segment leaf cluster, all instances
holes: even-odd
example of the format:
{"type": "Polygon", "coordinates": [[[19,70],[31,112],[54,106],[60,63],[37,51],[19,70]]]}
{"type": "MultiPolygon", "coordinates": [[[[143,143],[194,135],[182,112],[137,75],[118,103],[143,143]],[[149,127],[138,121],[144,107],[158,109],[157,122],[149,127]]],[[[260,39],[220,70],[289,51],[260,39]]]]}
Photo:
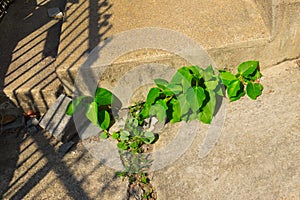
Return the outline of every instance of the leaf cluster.
{"type": "Polygon", "coordinates": [[[111,105],[114,101],[114,97],[112,93],[106,89],[98,87],[96,91],[94,97],[95,98],[88,96],[81,96],[77,97],[74,101],[70,102],[68,106],[67,105],[66,114],[68,115],[72,115],[77,111],[83,111],[83,112],[89,121],[91,121],[94,125],[98,126],[103,130],[107,130],[109,127],[111,123],[111,105]]]}
{"type": "MultiPolygon", "coordinates": [[[[238,73],[234,75],[233,73],[223,70],[216,71],[210,66],[204,69],[197,66],[191,66],[179,68],[170,81],[159,79],[154,80],[156,86],[150,89],[145,102],[139,102],[129,108],[129,117],[126,121],[125,126],[118,131],[111,133],[108,131],[114,120],[111,113],[111,106],[115,99],[111,92],[103,88],[97,88],[94,97],[86,96],[80,96],[70,103],[66,110],[66,114],[73,115],[75,111],[84,113],[85,117],[95,125],[100,127],[103,131],[100,135],[101,139],[106,139],[110,137],[116,140],[125,170],[121,172],[116,172],[118,176],[129,178],[130,183],[137,181],[144,184],[149,184],[149,180],[144,170],[148,167],[151,162],[148,158],[144,157],[142,146],[153,143],[157,140],[158,136],[151,132],[145,130],[143,127],[147,118],[155,117],[161,122],[165,121],[173,123],[181,121],[191,121],[197,119],[202,122],[210,124],[215,112],[218,97],[223,97],[225,92],[230,101],[236,101],[246,94],[254,100],[262,94],[263,86],[259,83],[259,79],[263,76],[260,72],[258,61],[248,61],[241,63],[238,67],[238,73]]],[[[149,198],[154,191],[145,192],[143,198],[149,198]]]]}
{"type": "Polygon", "coordinates": [[[190,66],[188,67],[183,67],[178,70],[172,78],[170,82],[162,79],[155,79],[156,87],[151,88],[147,96],[147,98],[143,108],[140,114],[140,118],[144,119],[149,117],[156,116],[161,123],[165,118],[172,123],[182,121],[189,121],[197,119],[205,123],[211,123],[215,109],[217,95],[223,96],[220,79],[211,66],[208,66],[205,70],[197,66],[190,66]]]}
{"type": "Polygon", "coordinates": [[[238,73],[235,75],[228,71],[220,70],[220,77],[222,81],[226,88],[228,97],[231,102],[239,99],[247,93],[247,94],[250,98],[254,100],[259,96],[262,94],[263,86],[259,83],[259,79],[263,76],[262,75],[259,69],[259,62],[257,61],[249,61],[241,63],[238,67],[238,73]]]}
{"type": "Polygon", "coordinates": [[[136,153],[142,153],[142,151],[141,146],[145,144],[150,144],[154,142],[157,138],[157,136],[153,133],[148,131],[144,131],[142,127],[140,126],[139,125],[138,120],[132,117],[131,117],[126,120],[125,127],[119,131],[117,132],[113,132],[111,135],[110,133],[106,131],[101,133],[101,138],[104,139],[108,138],[110,136],[114,139],[118,141],[117,146],[119,150],[127,150],[136,153]]]}

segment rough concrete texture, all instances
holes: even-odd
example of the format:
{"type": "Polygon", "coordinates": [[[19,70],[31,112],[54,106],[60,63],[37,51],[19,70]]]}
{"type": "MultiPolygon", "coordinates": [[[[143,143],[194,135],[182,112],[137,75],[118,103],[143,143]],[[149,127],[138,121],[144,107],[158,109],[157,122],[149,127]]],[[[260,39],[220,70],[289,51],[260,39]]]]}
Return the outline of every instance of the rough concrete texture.
{"type": "Polygon", "coordinates": [[[1,52],[0,56],[1,64],[0,87],[17,105],[25,110],[32,109],[39,111],[43,113],[48,109],[55,100],[61,88],[60,83],[55,71],[54,58],[58,47],[60,26],[59,21],[51,20],[48,16],[47,9],[52,7],[57,6],[57,2],[49,1],[28,1],[28,4],[23,1],[15,1],[9,8],[7,15],[3,18],[0,24],[0,46],[1,52]]]}
{"type": "Polygon", "coordinates": [[[61,144],[54,139],[49,133],[43,133],[39,132],[30,135],[22,133],[9,133],[7,132],[1,135],[0,146],[0,170],[1,174],[0,185],[0,199],[64,199],[68,200],[83,199],[101,199],[105,200],[114,199],[118,200],[126,198],[127,182],[115,176],[115,172],[101,164],[90,155],[79,142],[69,153],[62,157],[59,149],[61,144]]]}
{"type": "MultiPolygon", "coordinates": [[[[222,133],[216,145],[208,156],[201,160],[198,156],[201,142],[203,142],[208,126],[203,125],[192,144],[185,153],[176,161],[165,168],[151,174],[152,183],[158,194],[158,199],[176,200],[181,199],[193,200],[204,199],[237,199],[296,200],[300,199],[300,111],[299,99],[300,69],[293,60],[269,68],[262,71],[264,76],[261,81],[265,88],[261,97],[254,101],[244,97],[239,101],[227,104],[225,122],[222,133]]],[[[74,148],[62,158],[59,154],[60,143],[53,139],[49,133],[37,133],[30,135],[22,133],[6,133],[0,134],[0,170],[1,174],[0,185],[0,198],[7,199],[92,199],[115,200],[126,199],[127,183],[114,176],[114,171],[103,165],[90,154],[85,149],[80,141],[74,148]]],[[[176,129],[177,125],[165,127],[171,131],[162,133],[154,148],[156,150],[169,142],[172,137],[172,127],[176,129]]]]}
{"type": "MultiPolygon", "coordinates": [[[[245,98],[239,101],[227,104],[225,121],[222,134],[214,148],[208,156],[203,159],[199,159],[199,150],[206,134],[205,127],[199,132],[188,151],[172,165],[154,173],[152,182],[156,187],[160,199],[258,199],[300,199],[300,122],[300,105],[299,101],[300,87],[300,69],[294,61],[289,61],[262,71],[264,76],[261,82],[264,86],[264,94],[255,101],[245,98]]],[[[162,142],[169,139],[162,136],[162,142]]]]}
{"type": "MultiPolygon", "coordinates": [[[[272,1],[268,0],[246,1],[237,0],[228,2],[220,1],[195,1],[182,2],[158,1],[123,1],[122,4],[112,1],[108,1],[97,3],[93,1],[82,1],[67,4],[66,21],[63,25],[63,30],[59,49],[60,55],[57,60],[57,71],[67,93],[71,94],[73,83],[79,68],[86,59],[88,52],[98,45],[103,49],[109,41],[110,37],[120,32],[138,28],[153,27],[169,28],[184,34],[191,38],[205,48],[219,67],[234,67],[241,62],[252,59],[259,60],[264,68],[288,59],[299,57],[300,51],[297,44],[300,44],[299,25],[299,1],[272,1]]],[[[137,58],[124,56],[115,63],[117,65],[123,62],[128,65],[134,65],[140,61],[163,60],[171,56],[170,52],[155,52],[143,54],[137,50],[136,54],[144,56],[137,58]]]]}
{"type": "Polygon", "coordinates": [[[43,116],[39,124],[41,127],[51,133],[58,141],[67,142],[76,134],[76,129],[73,120],[74,119],[70,116],[66,115],[65,110],[66,112],[67,107],[71,101],[71,99],[63,94],[61,94],[46,113],[43,116]]]}
{"type": "MultiPolygon", "coordinates": [[[[1,20],[0,39],[0,47],[2,51],[0,58],[2,62],[1,73],[1,89],[24,110],[33,109],[41,113],[46,111],[60,94],[63,89],[70,95],[73,88],[73,83],[79,68],[86,59],[92,49],[99,45],[103,49],[113,35],[127,30],[146,27],[155,27],[168,28],[184,34],[197,42],[205,48],[216,63],[219,68],[236,66],[240,62],[251,59],[259,60],[264,68],[285,60],[296,58],[300,55],[299,47],[300,41],[299,32],[299,25],[300,17],[298,13],[300,6],[299,0],[280,1],[264,0],[236,0],[228,2],[220,1],[201,1],[197,0],[189,1],[127,1],[117,2],[113,0],[107,1],[85,1],[81,0],[75,1],[15,1],[10,7],[6,16],[1,20]],[[65,10],[65,17],[63,21],[52,20],[47,14],[48,8],[57,7],[61,10],[65,10]]],[[[143,61],[151,62],[159,60],[172,60],[172,53],[155,50],[147,51],[138,51],[128,56],[124,56],[115,63],[117,68],[121,65],[135,66],[143,61]]],[[[172,62],[177,66],[176,60],[175,58],[172,62]]],[[[114,71],[112,76],[119,71],[114,71]]]]}

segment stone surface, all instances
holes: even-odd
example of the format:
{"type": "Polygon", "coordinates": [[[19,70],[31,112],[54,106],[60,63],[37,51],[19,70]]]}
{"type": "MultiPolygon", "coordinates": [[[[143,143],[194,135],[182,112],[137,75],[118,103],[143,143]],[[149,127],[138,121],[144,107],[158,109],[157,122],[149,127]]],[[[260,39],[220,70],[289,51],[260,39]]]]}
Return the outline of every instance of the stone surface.
{"type": "MultiPolygon", "coordinates": [[[[107,1],[71,1],[66,4],[62,1],[30,1],[26,4],[22,2],[15,2],[10,7],[9,13],[1,21],[0,26],[10,28],[1,28],[0,48],[4,50],[0,56],[4,67],[1,68],[1,79],[0,86],[10,98],[25,111],[30,109],[37,111],[38,115],[44,113],[64,90],[71,96],[78,69],[85,60],[90,51],[99,45],[103,49],[113,35],[132,29],[147,27],[153,27],[168,28],[183,33],[203,46],[208,52],[219,68],[231,68],[243,61],[251,59],[260,60],[262,69],[285,60],[296,58],[300,55],[298,46],[300,42],[299,31],[299,0],[280,1],[262,0],[237,0],[226,2],[216,0],[212,1],[186,0],[182,2],[170,1],[129,1],[117,2],[113,0],[107,1]],[[47,13],[48,9],[56,7],[65,12],[64,22],[50,19],[47,13]]],[[[112,67],[103,78],[108,86],[113,85],[123,73],[135,67],[141,63],[159,62],[178,67],[183,63],[181,59],[172,54],[158,50],[148,50],[132,52],[117,59],[112,67]]]]}
{"type": "Polygon", "coordinates": [[[48,8],[59,7],[62,1],[44,1],[30,1],[26,4],[25,1],[15,1],[10,5],[8,14],[0,21],[0,47],[1,51],[0,58],[1,62],[0,85],[0,90],[5,92],[7,96],[13,100],[16,105],[26,112],[28,110],[35,110],[39,115],[44,112],[50,107],[61,92],[60,82],[55,71],[55,64],[54,66],[56,48],[58,48],[61,22],[50,18],[47,13],[48,8]]]}
{"type": "MultiPolygon", "coordinates": [[[[278,65],[262,70],[263,76],[261,82],[264,86],[263,95],[254,101],[244,97],[239,101],[227,104],[226,111],[226,117],[222,133],[216,145],[204,159],[199,158],[200,146],[204,140],[208,126],[203,124],[192,144],[182,156],[172,164],[151,174],[151,182],[158,194],[158,199],[185,199],[189,200],[208,199],[274,199],[278,200],[289,199],[299,200],[300,182],[300,128],[299,124],[300,116],[299,93],[300,69],[295,61],[289,61],[278,65]]],[[[105,166],[92,156],[80,142],[73,149],[62,158],[58,153],[59,145],[50,135],[45,133],[37,133],[29,135],[0,134],[0,164],[1,178],[0,185],[0,196],[6,199],[76,199],[80,198],[89,199],[110,199],[115,200],[126,199],[127,189],[127,182],[114,176],[115,171],[105,166]]],[[[159,139],[154,146],[154,150],[166,145],[173,139],[177,124],[173,124],[167,127],[170,131],[161,133],[159,139]]],[[[175,145],[175,149],[180,147],[175,145]]]]}
{"type": "MultiPolygon", "coordinates": [[[[300,52],[296,45],[300,42],[297,10],[299,10],[299,1],[281,1],[275,2],[267,0],[245,1],[236,0],[228,2],[212,1],[200,1],[194,0],[183,2],[157,1],[145,2],[140,1],[134,2],[126,1],[121,4],[110,1],[99,4],[97,8],[87,12],[89,5],[94,2],[81,1],[76,4],[71,3],[67,4],[68,10],[65,15],[67,20],[63,25],[64,32],[61,37],[60,53],[57,64],[57,71],[67,93],[71,94],[78,69],[86,59],[87,55],[95,46],[99,45],[101,50],[109,41],[110,37],[121,32],[138,28],[153,27],[168,28],[183,33],[197,42],[206,49],[219,68],[232,68],[241,62],[254,59],[261,61],[261,68],[265,68],[284,60],[299,57],[300,52]]],[[[112,85],[116,74],[123,69],[128,70],[142,62],[151,62],[155,61],[165,62],[169,59],[168,65],[179,65],[178,58],[168,52],[146,50],[148,51],[140,51],[116,58],[113,68],[118,69],[110,72],[106,86],[112,85]]]]}
{"type": "Polygon", "coordinates": [[[75,143],[76,142],[70,141],[69,142],[61,144],[59,148],[58,152],[60,156],[64,156],[71,148],[75,143]]]}
{"type": "Polygon", "coordinates": [[[66,109],[71,100],[71,99],[62,94],[59,97],[45,114],[42,118],[39,124],[44,129],[48,131],[58,140],[64,142],[68,142],[76,133],[76,129],[72,117],[65,114],[66,109]]]}
{"type": "Polygon", "coordinates": [[[0,199],[22,199],[26,200],[35,199],[63,199],[67,200],[82,199],[101,199],[106,200],[110,199],[115,200],[126,199],[127,182],[115,176],[115,171],[103,165],[97,160],[90,155],[81,143],[76,143],[74,147],[62,157],[59,152],[60,143],[52,137],[50,133],[40,132],[31,135],[19,133],[0,134],[0,170],[1,174],[0,187],[0,199]]]}

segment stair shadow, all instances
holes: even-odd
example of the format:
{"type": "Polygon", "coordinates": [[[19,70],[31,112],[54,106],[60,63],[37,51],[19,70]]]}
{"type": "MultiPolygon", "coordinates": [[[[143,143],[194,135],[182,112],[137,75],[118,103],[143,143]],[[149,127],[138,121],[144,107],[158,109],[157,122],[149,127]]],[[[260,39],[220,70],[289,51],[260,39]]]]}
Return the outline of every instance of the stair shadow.
{"type": "MultiPolygon", "coordinates": [[[[53,7],[59,7],[64,10],[67,1],[53,0],[29,0],[27,4],[23,1],[15,1],[9,6],[8,13],[0,22],[0,47],[1,51],[0,58],[1,62],[0,67],[0,91],[3,92],[6,88],[13,92],[8,95],[14,99],[18,107],[22,110],[32,109],[39,113],[41,108],[37,106],[37,100],[42,100],[45,110],[51,106],[47,100],[47,95],[45,91],[54,81],[61,83],[56,72],[56,68],[65,62],[56,63],[57,55],[66,53],[64,48],[58,53],[59,45],[62,40],[61,35],[62,19],[54,22],[47,16],[47,9],[53,7]],[[26,99],[22,99],[19,94],[19,89],[25,86],[31,85],[25,94],[26,99]],[[38,88],[39,96],[34,95],[34,91],[38,88]]],[[[42,135],[37,134],[30,137],[34,140],[24,148],[21,146],[28,136],[21,132],[9,139],[14,142],[8,142],[6,134],[0,136],[3,143],[0,147],[0,152],[1,174],[5,174],[5,179],[1,179],[0,188],[0,199],[9,190],[17,184],[20,184],[17,178],[13,182],[13,177],[16,170],[23,166],[23,164],[36,155],[37,151],[29,155],[24,161],[19,162],[20,154],[24,153],[27,149],[31,148],[33,144],[38,145],[39,150],[44,155],[39,159],[47,159],[50,163],[44,166],[28,179],[27,178],[23,186],[12,194],[11,199],[21,199],[25,197],[27,193],[40,183],[43,177],[53,170],[57,173],[59,178],[67,190],[69,195],[75,199],[90,199],[90,197],[82,187],[82,183],[75,178],[72,173],[55,151],[53,146],[49,144],[50,141],[42,135]],[[6,152],[10,152],[9,157],[3,156],[6,152]]],[[[89,13],[89,26],[84,31],[88,30],[90,35],[83,41],[77,41],[76,38],[68,43],[67,46],[78,44],[75,49],[82,49],[81,45],[88,40],[88,48],[71,63],[69,69],[75,65],[80,58],[97,46],[111,26],[108,21],[111,15],[107,15],[104,13],[98,13],[99,8],[103,6],[110,8],[106,0],[100,2],[96,0],[90,0],[89,13]],[[108,27],[101,31],[104,26],[108,27]],[[99,25],[98,21],[102,21],[99,25]]],[[[20,180],[27,176],[30,170],[42,160],[36,160],[33,165],[24,171],[18,179],[20,180]]],[[[53,93],[58,97],[62,92],[62,86],[60,83],[53,93]]],[[[76,0],[71,0],[67,2],[75,4],[81,3],[76,0]]],[[[105,185],[103,190],[109,186],[105,185]]],[[[77,23],[77,20],[71,23],[77,23]]]]}
{"type": "MultiPolygon", "coordinates": [[[[58,0],[39,1],[29,0],[28,5],[21,1],[15,1],[9,8],[8,13],[0,23],[0,47],[1,51],[0,58],[1,62],[0,73],[0,90],[6,92],[8,96],[14,99],[18,106],[24,111],[30,109],[34,110],[38,113],[48,110],[52,101],[47,100],[47,90],[52,84],[54,92],[50,91],[52,95],[58,97],[62,92],[62,83],[57,74],[56,69],[65,63],[66,59],[56,62],[56,58],[62,54],[69,54],[69,48],[73,48],[73,51],[79,50],[83,52],[75,58],[73,62],[69,63],[68,72],[84,56],[97,46],[111,26],[108,21],[110,14],[105,14],[111,7],[106,0],[102,1],[92,0],[89,1],[89,7],[84,11],[88,12],[88,27],[78,31],[78,35],[88,31],[88,36],[83,39],[76,38],[66,41],[74,30],[69,30],[67,26],[63,31],[71,31],[62,38],[62,30],[63,20],[54,20],[48,17],[47,9],[53,7],[58,7],[63,11],[66,6],[67,0],[60,1],[58,0]],[[101,7],[108,7],[102,14],[98,12],[101,7]],[[59,45],[64,40],[65,47],[59,49],[59,45]],[[86,42],[88,43],[88,48],[84,47],[86,42]]],[[[68,7],[75,6],[79,8],[84,2],[72,1],[68,7]]],[[[85,22],[80,19],[76,19],[69,24],[71,25],[77,23],[80,25],[85,22]]],[[[69,20],[70,16],[77,12],[67,13],[66,20],[69,20]]],[[[70,74],[71,80],[75,78],[70,74]]]]}

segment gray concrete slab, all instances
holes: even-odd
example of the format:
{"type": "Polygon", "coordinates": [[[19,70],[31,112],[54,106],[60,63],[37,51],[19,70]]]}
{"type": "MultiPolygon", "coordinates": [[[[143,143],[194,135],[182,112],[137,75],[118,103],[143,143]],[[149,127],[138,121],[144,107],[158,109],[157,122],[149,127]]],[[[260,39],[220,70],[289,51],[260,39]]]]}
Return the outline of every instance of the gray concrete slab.
{"type": "MultiPolygon", "coordinates": [[[[261,82],[265,88],[262,96],[255,101],[243,97],[240,101],[227,104],[225,122],[222,133],[217,143],[208,156],[203,159],[199,159],[199,151],[206,134],[206,126],[202,127],[189,149],[173,164],[153,174],[153,181],[158,193],[159,199],[217,199],[300,199],[300,181],[300,125],[300,105],[299,101],[300,87],[300,67],[292,60],[262,71],[264,76],[261,82]]],[[[167,134],[161,136],[156,145],[161,148],[165,141],[169,142],[172,135],[167,134]]]]}
{"type": "Polygon", "coordinates": [[[71,101],[71,99],[62,94],[59,97],[50,108],[43,116],[39,124],[41,127],[49,132],[58,140],[63,142],[67,142],[77,133],[76,130],[72,116],[70,116],[66,115],[66,109],[68,105],[71,101]]]}

